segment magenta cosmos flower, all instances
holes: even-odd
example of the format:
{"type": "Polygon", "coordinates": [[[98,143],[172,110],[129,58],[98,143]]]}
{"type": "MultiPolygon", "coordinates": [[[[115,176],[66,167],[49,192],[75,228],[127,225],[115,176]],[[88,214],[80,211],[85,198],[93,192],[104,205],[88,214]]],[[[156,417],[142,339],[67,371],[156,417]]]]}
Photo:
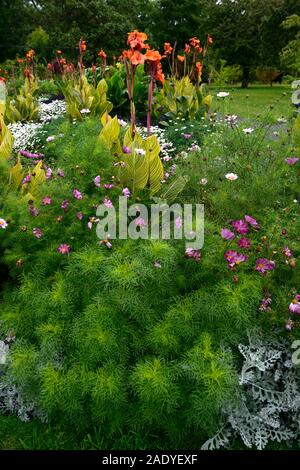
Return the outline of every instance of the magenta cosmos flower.
{"type": "Polygon", "coordinates": [[[33,232],[34,236],[38,239],[42,237],[42,232],[40,228],[36,227],[34,229],[33,227],[33,232]]]}
{"type": "Polygon", "coordinates": [[[69,253],[71,248],[70,247],[68,244],[61,244],[57,249],[58,252],[62,254],[67,254],[69,253]]]}
{"type": "Polygon", "coordinates": [[[22,184],[24,185],[29,183],[31,181],[31,177],[30,175],[26,175],[26,177],[22,180],[22,184]]]}
{"type": "Polygon", "coordinates": [[[83,198],[82,194],[79,190],[75,188],[72,193],[74,198],[78,200],[81,200],[83,198]]]}
{"type": "Polygon", "coordinates": [[[31,216],[36,217],[37,217],[39,213],[38,209],[31,205],[30,205],[28,209],[31,216]]]}
{"type": "Polygon", "coordinates": [[[228,266],[231,270],[236,264],[237,266],[239,265],[243,262],[247,261],[248,257],[247,255],[238,253],[237,251],[233,250],[229,250],[225,253],[224,257],[228,263],[228,266]]]}
{"type": "Polygon", "coordinates": [[[61,205],[61,208],[65,211],[67,210],[69,203],[69,201],[68,200],[64,200],[61,205]]]}
{"type": "Polygon", "coordinates": [[[297,163],[299,159],[298,157],[292,157],[288,158],[284,161],[290,165],[293,165],[297,163]]]}
{"type": "Polygon", "coordinates": [[[249,248],[251,246],[251,242],[250,239],[243,237],[238,240],[238,246],[241,248],[249,248]]]}
{"type": "Polygon", "coordinates": [[[47,196],[42,199],[42,204],[44,205],[48,205],[52,204],[52,200],[51,197],[47,196]]]}
{"type": "Polygon", "coordinates": [[[130,147],[123,145],[122,149],[123,151],[123,153],[130,154],[132,153],[132,151],[130,147]]]}
{"type": "Polygon", "coordinates": [[[221,237],[224,239],[229,241],[234,239],[235,238],[235,234],[233,232],[226,228],[222,228],[221,233],[221,237]]]}
{"type": "Polygon", "coordinates": [[[261,258],[256,260],[256,267],[255,269],[262,274],[264,274],[268,271],[270,271],[274,269],[275,267],[275,262],[267,259],[265,258],[261,258]]]}
{"type": "Polygon", "coordinates": [[[241,234],[245,234],[247,233],[249,229],[247,223],[244,222],[246,221],[240,220],[236,220],[231,223],[232,226],[235,231],[241,234]]]}

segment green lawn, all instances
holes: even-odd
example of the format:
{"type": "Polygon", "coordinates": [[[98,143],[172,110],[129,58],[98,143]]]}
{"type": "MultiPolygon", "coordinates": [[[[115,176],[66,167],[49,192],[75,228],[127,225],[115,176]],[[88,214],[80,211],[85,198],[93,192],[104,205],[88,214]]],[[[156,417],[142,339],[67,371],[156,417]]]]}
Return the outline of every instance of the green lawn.
{"type": "Polygon", "coordinates": [[[273,85],[273,87],[265,85],[252,85],[247,89],[243,89],[239,87],[212,87],[212,93],[214,96],[213,107],[213,111],[218,111],[237,115],[244,118],[255,118],[258,114],[262,117],[269,114],[274,119],[284,116],[286,117],[289,112],[289,109],[292,114],[293,109],[291,105],[291,97],[292,91],[290,86],[278,85],[273,85]],[[219,91],[225,91],[230,93],[229,97],[224,99],[215,97],[219,91]]]}

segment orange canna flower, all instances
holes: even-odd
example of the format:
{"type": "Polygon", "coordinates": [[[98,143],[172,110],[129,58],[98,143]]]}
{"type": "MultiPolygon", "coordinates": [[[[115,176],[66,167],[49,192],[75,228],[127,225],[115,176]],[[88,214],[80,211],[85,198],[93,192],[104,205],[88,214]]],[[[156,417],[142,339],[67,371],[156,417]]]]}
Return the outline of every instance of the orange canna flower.
{"type": "Polygon", "coordinates": [[[61,55],[62,53],[62,51],[60,50],[58,50],[56,51],[57,55],[61,55]]]}
{"type": "Polygon", "coordinates": [[[143,43],[147,40],[148,36],[145,33],[135,30],[132,32],[128,33],[128,39],[127,41],[131,48],[134,49],[138,50],[138,51],[146,47],[147,46],[143,43]]]}
{"type": "Polygon", "coordinates": [[[47,69],[50,71],[52,71],[52,64],[50,63],[47,64],[47,69]]]}
{"type": "Polygon", "coordinates": [[[35,52],[32,48],[28,53],[27,51],[26,57],[32,59],[34,57],[35,53],[35,52]]]}
{"type": "Polygon", "coordinates": [[[189,40],[189,41],[191,45],[191,46],[195,48],[200,47],[200,40],[198,38],[194,37],[189,40]]]}
{"type": "Polygon", "coordinates": [[[130,59],[130,63],[131,61],[132,65],[135,65],[144,64],[145,60],[145,55],[141,54],[137,49],[136,51],[134,51],[130,59]]]}
{"type": "Polygon", "coordinates": [[[184,52],[187,54],[189,54],[191,50],[191,48],[189,44],[185,44],[185,48],[184,52]]]}
{"type": "Polygon", "coordinates": [[[162,58],[162,57],[158,51],[153,50],[149,49],[146,53],[145,55],[145,59],[150,61],[157,62],[161,60],[162,58]]]}
{"type": "Polygon", "coordinates": [[[179,62],[183,62],[185,58],[184,56],[180,55],[178,55],[177,58],[179,62]]]}
{"type": "Polygon", "coordinates": [[[200,77],[202,70],[202,66],[201,62],[196,62],[196,66],[195,64],[197,76],[200,77]]]}
{"type": "Polygon", "coordinates": [[[162,67],[160,62],[159,64],[158,62],[157,67],[155,78],[156,80],[162,82],[160,83],[164,84],[164,75],[162,71],[162,67]]]}
{"type": "Polygon", "coordinates": [[[24,63],[23,62],[23,59],[21,58],[17,58],[17,62],[20,64],[24,63]]]}
{"type": "Polygon", "coordinates": [[[213,43],[213,39],[209,34],[207,37],[207,42],[208,44],[212,44],[213,43]]]}
{"type": "Polygon", "coordinates": [[[173,47],[171,47],[170,43],[166,42],[165,44],[164,42],[164,52],[166,55],[170,55],[172,53],[173,47]]]}
{"type": "Polygon", "coordinates": [[[79,43],[80,50],[82,53],[86,51],[86,41],[82,39],[81,39],[79,43]]]}
{"type": "Polygon", "coordinates": [[[65,58],[61,58],[59,62],[60,62],[61,65],[65,65],[66,63],[66,59],[65,58]]]}
{"type": "Polygon", "coordinates": [[[98,56],[105,60],[107,57],[106,53],[102,50],[101,49],[98,53],[98,56]]]}

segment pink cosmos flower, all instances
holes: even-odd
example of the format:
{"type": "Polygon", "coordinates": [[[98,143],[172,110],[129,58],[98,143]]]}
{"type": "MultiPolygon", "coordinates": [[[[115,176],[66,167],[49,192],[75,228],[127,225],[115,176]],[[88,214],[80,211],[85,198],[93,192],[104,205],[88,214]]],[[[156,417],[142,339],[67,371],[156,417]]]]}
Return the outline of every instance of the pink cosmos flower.
{"type": "Polygon", "coordinates": [[[88,225],[88,229],[91,230],[93,226],[93,224],[90,220],[87,225],[88,225]]]}
{"type": "Polygon", "coordinates": [[[33,229],[33,233],[37,239],[41,238],[42,236],[42,232],[40,228],[36,227],[34,228],[33,229]]]}
{"type": "Polygon", "coordinates": [[[226,228],[222,228],[221,233],[221,237],[224,239],[229,241],[234,239],[235,238],[235,234],[233,232],[226,228]]]}
{"type": "Polygon", "coordinates": [[[231,223],[232,226],[235,231],[241,234],[245,234],[249,231],[248,226],[243,220],[236,220],[231,223]]]}
{"type": "Polygon", "coordinates": [[[62,171],[59,167],[57,170],[57,175],[61,177],[65,177],[65,175],[63,171],[63,169],[62,171]]]}
{"type": "Polygon", "coordinates": [[[290,303],[289,307],[289,311],[292,313],[296,314],[300,314],[300,302],[299,302],[295,299],[290,303]]]}
{"type": "Polygon", "coordinates": [[[161,265],[160,261],[156,260],[154,263],[154,267],[157,268],[161,268],[161,265]]]}
{"type": "Polygon", "coordinates": [[[36,217],[37,217],[39,213],[38,209],[31,205],[29,205],[28,209],[31,216],[36,217]]]}
{"type": "Polygon", "coordinates": [[[193,136],[190,134],[186,133],[182,135],[184,136],[183,137],[186,139],[189,139],[193,136]]]}
{"type": "Polygon", "coordinates": [[[110,183],[107,183],[103,184],[103,186],[104,188],[109,190],[113,188],[114,186],[114,185],[110,183]]]}
{"type": "Polygon", "coordinates": [[[107,238],[100,241],[99,243],[100,247],[101,245],[105,245],[108,249],[111,249],[112,248],[112,244],[109,240],[109,234],[107,238]]]}
{"type": "Polygon", "coordinates": [[[49,166],[46,170],[46,180],[49,180],[52,176],[52,171],[50,167],[49,166]]]}
{"type": "Polygon", "coordinates": [[[251,246],[251,242],[250,239],[243,237],[238,240],[238,246],[241,248],[249,248],[251,246]]]}
{"type": "Polygon", "coordinates": [[[123,189],[122,192],[124,197],[129,198],[131,194],[129,189],[127,187],[123,189]]]}
{"type": "Polygon", "coordinates": [[[290,250],[288,246],[286,246],[285,248],[284,246],[283,253],[287,258],[289,258],[293,256],[293,254],[291,250],[290,250]]]}
{"type": "Polygon", "coordinates": [[[270,271],[274,269],[275,267],[275,262],[267,259],[265,258],[261,258],[256,260],[256,267],[255,269],[262,274],[264,274],[268,271],[270,271]]]}
{"type": "Polygon", "coordinates": [[[245,221],[255,228],[258,228],[259,226],[256,220],[252,217],[248,215],[245,215],[244,220],[245,218],[245,221]]]}
{"type": "Polygon", "coordinates": [[[192,248],[188,247],[185,251],[186,256],[192,258],[197,262],[200,262],[201,258],[201,254],[200,250],[196,250],[192,248]]]}
{"type": "Polygon", "coordinates": [[[47,196],[42,199],[42,204],[44,205],[48,205],[52,204],[52,200],[51,197],[47,196]]]}
{"type": "Polygon", "coordinates": [[[105,198],[103,202],[104,205],[108,208],[112,208],[113,206],[113,204],[111,200],[107,198],[105,198]]]}
{"type": "Polygon", "coordinates": [[[47,137],[46,141],[49,142],[51,142],[55,140],[55,136],[50,136],[48,137],[47,137]]]}
{"type": "Polygon", "coordinates": [[[80,210],[79,213],[78,211],[76,215],[77,219],[82,220],[83,216],[83,214],[80,210]]]}
{"type": "Polygon", "coordinates": [[[2,229],[6,229],[6,228],[8,225],[7,221],[5,219],[1,218],[0,219],[0,228],[2,229]]]}
{"type": "Polygon", "coordinates": [[[142,217],[140,217],[136,219],[135,218],[134,223],[136,226],[141,228],[142,227],[146,227],[147,225],[145,221],[142,217]]]}
{"type": "Polygon", "coordinates": [[[69,254],[71,248],[70,247],[68,244],[61,244],[57,249],[58,252],[62,254],[69,254]]]}
{"type": "Polygon", "coordinates": [[[291,157],[289,158],[288,158],[284,161],[290,165],[293,165],[297,163],[299,159],[300,158],[295,157],[291,157]]]}
{"type": "Polygon", "coordinates": [[[72,193],[74,198],[78,200],[81,200],[83,197],[80,191],[79,190],[75,188],[72,193]]]}
{"type": "Polygon", "coordinates": [[[98,175],[94,178],[94,182],[95,186],[99,188],[100,186],[101,179],[100,175],[98,175]]]}
{"type": "Polygon", "coordinates": [[[61,208],[65,211],[67,210],[69,203],[69,201],[68,200],[64,200],[61,205],[61,208]]]}

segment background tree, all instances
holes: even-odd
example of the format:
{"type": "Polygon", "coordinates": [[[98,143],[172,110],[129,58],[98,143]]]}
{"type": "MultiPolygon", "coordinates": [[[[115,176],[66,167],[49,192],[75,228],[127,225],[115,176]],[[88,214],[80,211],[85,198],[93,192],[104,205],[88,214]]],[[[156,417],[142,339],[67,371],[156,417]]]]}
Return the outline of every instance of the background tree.
{"type": "Polygon", "coordinates": [[[298,31],[294,39],[290,40],[286,46],[282,50],[280,54],[281,63],[285,67],[293,74],[300,74],[300,16],[296,15],[291,15],[282,23],[282,27],[286,30],[298,31]]]}
{"type": "Polygon", "coordinates": [[[48,52],[47,50],[49,42],[49,36],[46,32],[42,27],[38,27],[28,35],[26,43],[26,48],[29,49],[34,49],[36,53],[40,56],[46,56],[48,52]]]}

